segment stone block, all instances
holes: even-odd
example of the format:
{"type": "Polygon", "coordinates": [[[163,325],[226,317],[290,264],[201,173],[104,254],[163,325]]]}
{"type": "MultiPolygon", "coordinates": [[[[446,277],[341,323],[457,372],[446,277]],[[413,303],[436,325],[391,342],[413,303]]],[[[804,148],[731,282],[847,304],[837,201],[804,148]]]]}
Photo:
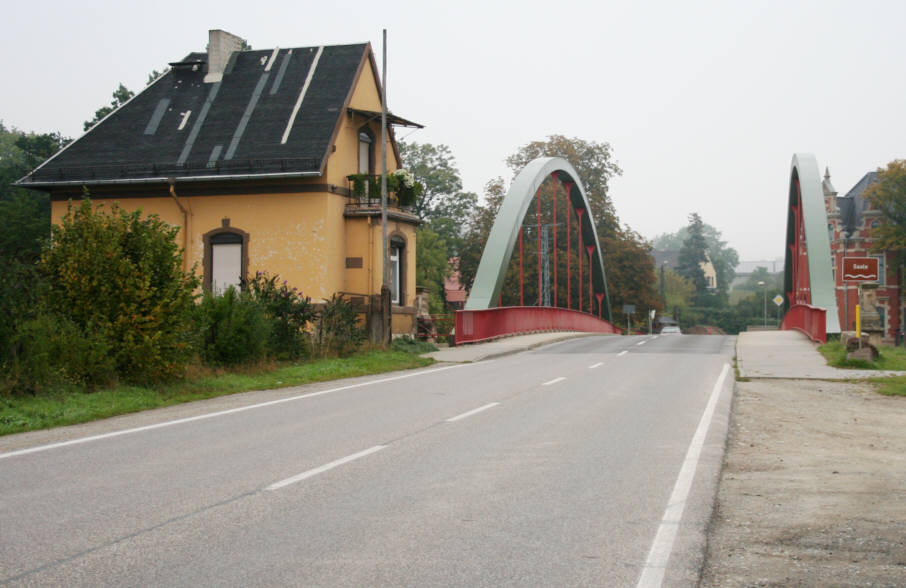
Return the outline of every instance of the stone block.
{"type": "Polygon", "coordinates": [[[877,359],[879,355],[878,349],[874,346],[866,343],[861,347],[847,354],[847,359],[857,359],[871,362],[877,359]]]}

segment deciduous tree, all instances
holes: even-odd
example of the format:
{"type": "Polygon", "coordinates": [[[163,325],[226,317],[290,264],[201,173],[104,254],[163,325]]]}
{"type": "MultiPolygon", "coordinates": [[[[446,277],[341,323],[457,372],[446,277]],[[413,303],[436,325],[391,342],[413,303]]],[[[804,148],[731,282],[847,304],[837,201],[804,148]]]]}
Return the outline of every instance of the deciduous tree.
{"type": "Polygon", "coordinates": [[[875,240],[873,247],[876,252],[892,251],[901,256],[906,252],[906,160],[901,159],[890,162],[885,169],[878,168],[878,181],[870,186],[865,193],[865,197],[869,200],[873,207],[881,212],[883,220],[878,227],[872,230],[872,235],[875,240]]]}

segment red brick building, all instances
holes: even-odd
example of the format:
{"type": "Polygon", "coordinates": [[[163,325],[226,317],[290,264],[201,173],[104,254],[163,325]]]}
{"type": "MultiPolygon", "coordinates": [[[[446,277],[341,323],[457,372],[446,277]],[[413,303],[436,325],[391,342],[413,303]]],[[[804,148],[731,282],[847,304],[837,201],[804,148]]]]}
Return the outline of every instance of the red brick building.
{"type": "Polygon", "coordinates": [[[874,209],[865,196],[866,189],[878,180],[877,172],[869,172],[844,196],[838,196],[830,180],[830,174],[826,172],[823,184],[831,251],[834,267],[835,286],[841,330],[855,330],[855,306],[858,302],[858,284],[852,281],[845,285],[842,280],[842,261],[844,257],[878,257],[880,278],[877,284],[877,309],[883,328],[883,338],[886,343],[895,342],[903,331],[903,301],[900,294],[900,281],[902,273],[896,265],[895,255],[888,253],[876,253],[871,250],[874,242],[871,236],[871,230],[883,222],[881,212],[874,209]]]}

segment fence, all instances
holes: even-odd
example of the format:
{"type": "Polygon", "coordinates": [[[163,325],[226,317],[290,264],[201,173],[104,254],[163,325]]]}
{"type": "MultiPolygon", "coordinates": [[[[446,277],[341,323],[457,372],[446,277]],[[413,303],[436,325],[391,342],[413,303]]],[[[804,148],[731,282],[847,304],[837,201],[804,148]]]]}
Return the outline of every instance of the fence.
{"type": "Polygon", "coordinates": [[[546,331],[571,331],[618,334],[621,330],[609,322],[586,313],[573,310],[550,307],[504,307],[482,310],[464,310],[455,312],[455,338],[456,344],[477,342],[509,335],[546,331]]]}
{"type": "Polygon", "coordinates": [[[795,304],[789,308],[784,317],[781,326],[782,330],[798,330],[804,333],[815,342],[826,343],[827,339],[826,328],[826,309],[804,304],[795,304]]]}

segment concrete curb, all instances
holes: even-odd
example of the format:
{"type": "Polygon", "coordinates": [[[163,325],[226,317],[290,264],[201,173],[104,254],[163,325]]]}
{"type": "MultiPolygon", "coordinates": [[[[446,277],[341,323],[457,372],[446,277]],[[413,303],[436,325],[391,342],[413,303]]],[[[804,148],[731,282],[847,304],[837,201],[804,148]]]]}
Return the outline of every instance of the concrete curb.
{"type": "Polygon", "coordinates": [[[510,337],[479,343],[469,344],[442,350],[421,354],[421,357],[429,357],[443,363],[470,363],[502,357],[519,353],[547,345],[573,339],[601,335],[598,333],[552,333],[550,338],[522,343],[515,341],[521,337],[531,337],[538,334],[510,337]],[[489,346],[484,348],[487,351],[482,351],[483,346],[489,346]],[[492,347],[497,344],[497,348],[492,347]]]}

